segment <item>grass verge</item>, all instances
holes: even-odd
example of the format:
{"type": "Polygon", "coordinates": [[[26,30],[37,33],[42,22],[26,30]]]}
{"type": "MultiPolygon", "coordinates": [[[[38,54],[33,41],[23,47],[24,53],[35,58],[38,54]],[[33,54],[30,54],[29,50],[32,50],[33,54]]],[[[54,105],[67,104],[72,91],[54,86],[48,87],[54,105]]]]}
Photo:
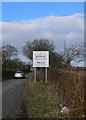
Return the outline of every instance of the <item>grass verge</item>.
{"type": "Polygon", "coordinates": [[[58,117],[58,112],[54,109],[53,102],[53,96],[52,96],[48,93],[46,85],[42,83],[36,83],[30,82],[32,83],[28,83],[25,90],[25,99],[26,107],[28,115],[28,117],[37,118],[53,118],[58,117]]]}

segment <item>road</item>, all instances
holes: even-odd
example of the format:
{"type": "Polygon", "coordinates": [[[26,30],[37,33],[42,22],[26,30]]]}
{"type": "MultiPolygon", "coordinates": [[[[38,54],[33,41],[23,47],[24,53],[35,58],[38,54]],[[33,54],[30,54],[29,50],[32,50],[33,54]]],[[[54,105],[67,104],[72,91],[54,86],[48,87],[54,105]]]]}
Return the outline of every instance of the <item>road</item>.
{"type": "Polygon", "coordinates": [[[30,73],[28,74],[27,74],[25,79],[13,79],[7,80],[2,82],[2,118],[14,117],[12,118],[16,117],[17,113],[18,115],[19,109],[23,95],[23,93],[26,83],[27,80],[29,80],[30,73]]]}

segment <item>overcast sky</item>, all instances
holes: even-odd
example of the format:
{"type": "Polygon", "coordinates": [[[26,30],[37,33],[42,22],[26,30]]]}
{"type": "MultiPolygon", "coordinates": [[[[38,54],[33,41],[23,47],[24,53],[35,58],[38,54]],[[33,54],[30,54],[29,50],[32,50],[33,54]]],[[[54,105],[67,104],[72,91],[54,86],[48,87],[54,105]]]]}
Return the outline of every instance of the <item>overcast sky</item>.
{"type": "MultiPolygon", "coordinates": [[[[21,50],[21,48],[25,45],[27,41],[31,41],[35,39],[46,38],[47,38],[51,41],[53,41],[53,45],[54,44],[57,51],[63,49],[63,40],[65,39],[67,43],[68,46],[74,45],[78,45],[78,46],[84,42],[84,3],[80,2],[60,2],[52,3],[48,2],[40,3],[35,2],[31,3],[29,2],[25,3],[19,2],[10,3],[4,2],[2,5],[2,19],[3,35],[3,44],[10,44],[16,47],[19,51],[20,53],[21,50]]],[[[24,60],[26,61],[25,57],[23,57],[21,53],[20,54],[21,58],[24,62],[24,60]]],[[[82,66],[82,63],[79,64],[82,66]]]]}

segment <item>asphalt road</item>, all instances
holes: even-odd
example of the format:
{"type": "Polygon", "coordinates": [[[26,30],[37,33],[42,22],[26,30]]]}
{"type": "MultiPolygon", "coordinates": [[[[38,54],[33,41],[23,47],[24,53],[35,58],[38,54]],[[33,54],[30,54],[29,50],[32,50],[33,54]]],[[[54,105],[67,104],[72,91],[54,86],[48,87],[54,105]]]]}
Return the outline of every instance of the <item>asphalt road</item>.
{"type": "Polygon", "coordinates": [[[30,73],[28,74],[27,74],[25,79],[13,79],[7,80],[2,82],[2,118],[7,118],[11,117],[15,118],[19,111],[19,109],[23,95],[23,93],[26,83],[27,80],[29,80],[30,73]]]}

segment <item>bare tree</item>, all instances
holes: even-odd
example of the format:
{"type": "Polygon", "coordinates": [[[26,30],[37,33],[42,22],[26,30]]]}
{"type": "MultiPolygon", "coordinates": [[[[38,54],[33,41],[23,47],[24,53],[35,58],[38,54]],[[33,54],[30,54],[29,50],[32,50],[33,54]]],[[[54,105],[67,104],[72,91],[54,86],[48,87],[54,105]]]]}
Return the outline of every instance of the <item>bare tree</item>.
{"type": "Polygon", "coordinates": [[[57,65],[61,66],[62,62],[62,56],[58,53],[55,52],[55,48],[52,42],[51,42],[47,39],[39,39],[35,40],[31,42],[27,42],[25,46],[23,48],[23,54],[28,58],[31,60],[33,59],[32,55],[33,57],[33,51],[49,51],[50,59],[50,65],[52,66],[56,66],[57,65]]]}
{"type": "Polygon", "coordinates": [[[13,66],[13,62],[12,61],[18,54],[17,49],[14,47],[10,45],[6,45],[2,46],[2,69],[4,70],[8,70],[12,67],[9,66],[13,66]]]}
{"type": "Polygon", "coordinates": [[[50,43],[48,39],[39,39],[35,40],[31,42],[28,41],[24,47],[23,48],[23,54],[28,58],[31,60],[32,60],[33,51],[49,51],[50,53],[54,51],[54,47],[52,43],[50,43]]]}
{"type": "Polygon", "coordinates": [[[3,46],[2,47],[2,60],[4,61],[11,60],[9,59],[13,58],[18,55],[17,49],[14,47],[10,45],[5,45],[3,46]]]}
{"type": "Polygon", "coordinates": [[[73,45],[70,46],[72,47],[67,47],[66,41],[64,41],[64,50],[60,52],[64,59],[64,62],[65,66],[69,66],[67,67],[71,66],[71,62],[74,61],[78,63],[82,61],[83,61],[83,49],[81,47],[77,47],[73,45]]]}

